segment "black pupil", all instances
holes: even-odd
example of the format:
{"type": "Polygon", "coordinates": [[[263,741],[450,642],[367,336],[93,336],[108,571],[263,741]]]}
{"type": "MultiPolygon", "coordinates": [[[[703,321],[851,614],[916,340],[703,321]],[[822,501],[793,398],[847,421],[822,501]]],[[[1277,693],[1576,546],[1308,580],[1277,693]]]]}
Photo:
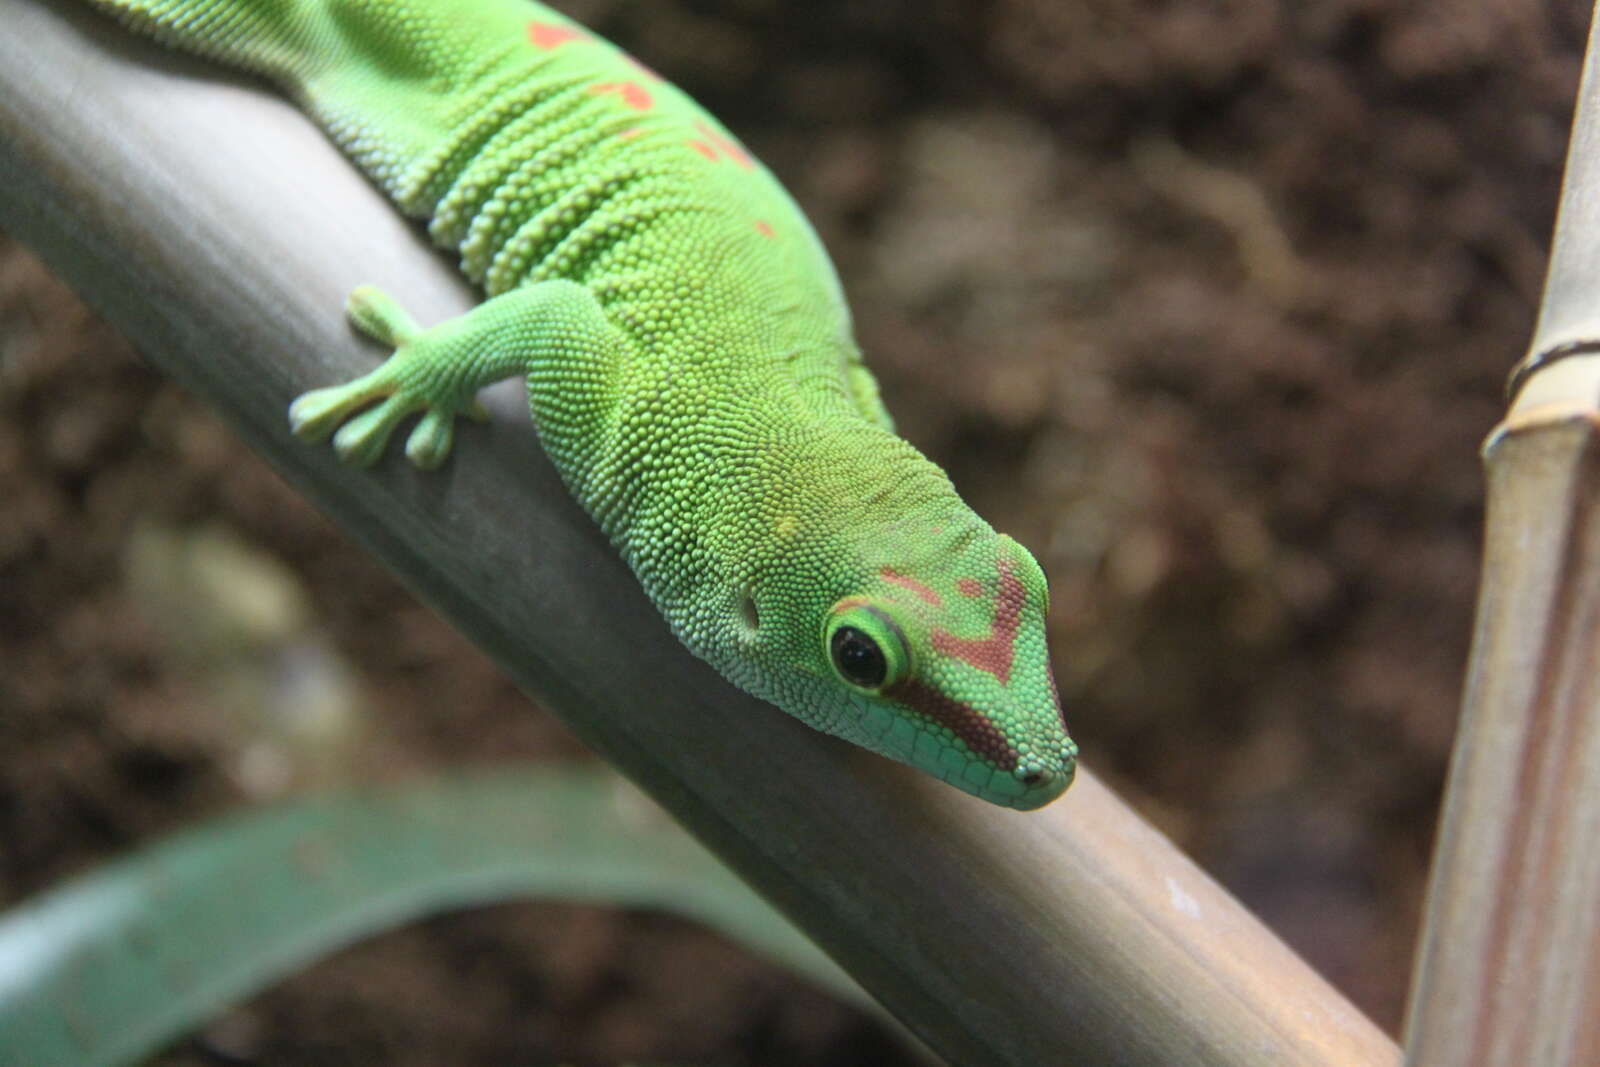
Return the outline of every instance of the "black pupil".
{"type": "Polygon", "coordinates": [[[875,687],[883,683],[887,670],[887,665],[882,651],[872,639],[856,628],[845,626],[836,630],[831,639],[831,653],[836,667],[847,680],[864,687],[875,687]]]}

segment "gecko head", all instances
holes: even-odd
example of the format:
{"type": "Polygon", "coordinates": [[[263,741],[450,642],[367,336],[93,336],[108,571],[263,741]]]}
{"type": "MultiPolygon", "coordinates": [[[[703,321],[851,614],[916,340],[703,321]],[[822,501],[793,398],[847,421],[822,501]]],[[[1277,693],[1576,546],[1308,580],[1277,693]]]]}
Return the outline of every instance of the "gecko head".
{"type": "MultiPolygon", "coordinates": [[[[1045,576],[1033,557],[1010,537],[987,533],[961,538],[938,553],[918,552],[872,566],[858,590],[835,601],[825,611],[815,650],[817,664],[837,691],[839,715],[825,728],[886,756],[917,767],[986,800],[1020,810],[1039,808],[1061,794],[1073,780],[1077,750],[1066,729],[1049,661],[1045,634],[1048,594],[1045,576]]],[[[892,540],[872,556],[894,555],[892,540]]]]}

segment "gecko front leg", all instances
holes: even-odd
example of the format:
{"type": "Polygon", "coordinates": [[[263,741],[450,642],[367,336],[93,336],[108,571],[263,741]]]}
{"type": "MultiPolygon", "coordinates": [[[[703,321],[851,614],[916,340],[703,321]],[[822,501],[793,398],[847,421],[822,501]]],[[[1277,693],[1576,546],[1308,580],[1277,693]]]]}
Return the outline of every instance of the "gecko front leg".
{"type": "Polygon", "coordinates": [[[587,288],[571,281],[551,280],[511,290],[436,326],[424,330],[392,297],[370,285],[353,290],[345,310],[360,331],[395,349],[392,355],[374,371],[341,385],[311,390],[297,398],[288,409],[292,432],[303,441],[320,442],[332,435],[335,451],[343,461],[365,467],[377,461],[400,422],[421,411],[424,415],[407,440],[406,455],[421,470],[439,467],[451,451],[456,417],[487,418],[475,395],[481,388],[505,378],[542,368],[614,366],[622,341],[587,288]]]}

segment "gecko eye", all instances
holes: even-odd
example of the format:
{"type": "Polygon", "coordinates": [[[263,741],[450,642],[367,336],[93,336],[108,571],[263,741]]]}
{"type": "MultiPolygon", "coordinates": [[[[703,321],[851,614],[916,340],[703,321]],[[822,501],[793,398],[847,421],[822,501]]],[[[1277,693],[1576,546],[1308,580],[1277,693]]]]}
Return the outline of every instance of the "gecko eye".
{"type": "Polygon", "coordinates": [[[887,672],[887,664],[882,651],[873,640],[861,631],[849,626],[841,626],[834,631],[830,644],[833,662],[839,673],[852,683],[867,688],[875,688],[882,684],[887,672]]]}
{"type": "Polygon", "coordinates": [[[824,636],[827,655],[835,671],[844,682],[861,689],[876,690],[895,683],[906,675],[909,659],[904,638],[899,627],[885,611],[857,600],[848,600],[838,604],[830,615],[824,636]]]}

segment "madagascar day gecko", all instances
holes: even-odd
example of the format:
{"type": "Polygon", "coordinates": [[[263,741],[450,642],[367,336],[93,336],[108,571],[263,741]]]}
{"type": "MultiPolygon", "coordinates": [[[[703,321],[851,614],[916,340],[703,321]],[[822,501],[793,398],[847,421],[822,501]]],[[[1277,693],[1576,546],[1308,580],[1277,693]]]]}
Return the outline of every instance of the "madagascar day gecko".
{"type": "Polygon", "coordinates": [[[308,442],[328,438],[345,461],[374,463],[401,422],[420,413],[405,450],[416,466],[434,468],[450,454],[456,416],[475,412],[475,391],[501,378],[524,374],[540,440],[575,497],[607,533],[682,642],[738,685],[806,722],[1012,809],[1037,809],[1069,786],[1076,764],[1047,655],[1047,580],[1031,554],[967,508],[943,471],[896,434],[856,343],[840,283],[811,226],[771,174],[719,123],[641,64],[553,10],[524,0],[93,0],[129,26],[173,46],[265,77],[295,99],[408,216],[420,219],[489,297],[467,314],[424,330],[387,294],[363,285],[348,302],[353,323],[396,351],[369,375],[301,395],[289,409],[293,431],[308,442]]]}

